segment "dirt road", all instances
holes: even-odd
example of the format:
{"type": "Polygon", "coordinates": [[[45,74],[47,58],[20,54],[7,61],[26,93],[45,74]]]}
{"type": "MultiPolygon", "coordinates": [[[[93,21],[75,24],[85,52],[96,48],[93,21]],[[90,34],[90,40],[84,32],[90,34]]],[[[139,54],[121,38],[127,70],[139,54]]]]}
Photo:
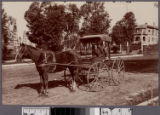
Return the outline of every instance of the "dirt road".
{"type": "Polygon", "coordinates": [[[157,65],[149,66],[143,70],[147,69],[147,73],[146,71],[138,71],[143,69],[143,68],[140,68],[135,71],[134,71],[130,69],[126,72],[124,82],[122,83],[118,86],[107,86],[104,91],[98,92],[86,92],[79,89],[78,88],[76,92],[70,92],[70,91],[65,85],[64,81],[63,81],[59,79],[63,79],[63,72],[56,73],[52,74],[49,74],[49,93],[48,97],[39,97],[38,90],[40,89],[40,85],[39,83],[40,81],[38,73],[36,70],[35,65],[31,64],[27,65],[26,63],[26,65],[6,66],[2,66],[2,104],[9,105],[122,105],[125,101],[127,96],[130,94],[140,90],[144,90],[147,89],[152,86],[153,87],[158,87],[158,73],[154,71],[149,71],[153,66],[156,70],[157,69],[157,65]]]}

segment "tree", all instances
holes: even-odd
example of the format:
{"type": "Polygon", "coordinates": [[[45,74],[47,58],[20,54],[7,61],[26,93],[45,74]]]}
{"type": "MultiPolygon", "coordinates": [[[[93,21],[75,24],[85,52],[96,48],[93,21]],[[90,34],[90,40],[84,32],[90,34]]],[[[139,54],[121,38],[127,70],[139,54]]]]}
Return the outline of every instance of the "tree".
{"type": "Polygon", "coordinates": [[[112,41],[119,45],[119,44],[123,44],[125,40],[124,37],[125,39],[125,33],[122,25],[122,21],[117,21],[117,23],[113,26],[112,31],[111,37],[112,35],[112,41]]]}
{"type": "Polygon", "coordinates": [[[134,34],[136,26],[136,21],[135,16],[133,12],[127,12],[124,16],[122,20],[123,22],[123,24],[125,35],[126,40],[124,41],[127,41],[129,45],[127,48],[127,52],[129,52],[133,50],[130,48],[132,44],[132,42],[134,38],[134,34]]]}
{"type": "Polygon", "coordinates": [[[67,7],[63,5],[59,5],[52,2],[41,2],[43,3],[37,2],[33,2],[30,7],[25,13],[25,18],[28,23],[27,26],[29,29],[29,30],[27,34],[29,38],[30,41],[37,44],[37,46],[46,46],[46,48],[54,51],[58,51],[62,49],[61,41],[62,41],[63,34],[66,33],[66,39],[67,37],[67,36],[76,32],[79,30],[79,11],[76,5],[74,4],[69,4],[68,7],[67,7]]]}
{"type": "Polygon", "coordinates": [[[136,21],[135,16],[133,12],[127,12],[121,20],[116,23],[112,30],[112,36],[114,41],[119,44],[125,44],[125,46],[128,42],[129,46],[128,48],[127,46],[127,52],[131,51],[130,47],[134,38],[134,34],[136,26],[136,21]]]}
{"type": "Polygon", "coordinates": [[[80,11],[81,9],[81,15],[83,20],[82,27],[80,31],[81,36],[82,35],[89,34],[101,34],[108,33],[108,29],[110,26],[110,22],[111,20],[109,19],[109,15],[106,10],[105,12],[104,2],[86,2],[85,4],[81,6],[80,11]]]}
{"type": "Polygon", "coordinates": [[[25,20],[28,22],[27,27],[29,28],[29,32],[28,30],[27,35],[30,41],[37,44],[37,46],[40,46],[45,45],[47,49],[50,49],[54,51],[60,50],[60,42],[61,34],[64,28],[65,23],[65,17],[64,6],[62,5],[58,5],[56,4],[52,5],[51,2],[41,2],[43,3],[37,2],[33,2],[30,7],[25,13],[25,20]]]}
{"type": "Polygon", "coordinates": [[[66,18],[66,27],[64,31],[66,32],[66,34],[65,38],[69,37],[68,36],[79,32],[79,27],[80,15],[80,11],[75,4],[69,4],[68,6],[67,4],[66,11],[67,9],[65,20],[66,18]]]}
{"type": "Polygon", "coordinates": [[[9,41],[13,42],[13,39],[17,36],[15,36],[17,32],[16,20],[12,17],[7,15],[7,14],[3,8],[2,10],[2,54],[3,52],[2,58],[3,60],[7,58],[5,57],[10,54],[10,52],[7,46],[9,45],[9,41]]]}
{"type": "Polygon", "coordinates": [[[4,9],[2,9],[2,53],[3,51],[2,59],[4,60],[6,56],[7,48],[8,41],[9,39],[8,34],[7,21],[8,23],[7,15],[4,9]]]}

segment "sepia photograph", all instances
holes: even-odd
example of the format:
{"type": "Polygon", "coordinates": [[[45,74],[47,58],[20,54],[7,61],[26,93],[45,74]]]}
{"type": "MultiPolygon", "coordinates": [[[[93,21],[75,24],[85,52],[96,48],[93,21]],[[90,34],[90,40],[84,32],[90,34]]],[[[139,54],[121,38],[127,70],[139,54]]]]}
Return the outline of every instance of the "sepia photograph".
{"type": "MultiPolygon", "coordinates": [[[[2,13],[1,17],[2,23],[2,36],[1,40],[2,46],[2,71],[1,75],[2,79],[2,105],[53,105],[104,106],[155,106],[159,105],[159,82],[158,78],[159,74],[158,66],[159,58],[158,44],[159,40],[158,13],[158,2],[104,2],[100,2],[96,1],[92,2],[83,1],[75,2],[49,2],[37,1],[33,2],[29,1],[19,2],[12,2],[2,1],[2,13]]],[[[99,108],[99,114],[104,115],[116,115],[118,113],[112,114],[112,110],[104,108],[99,108]]],[[[131,110],[126,112],[130,112],[124,115],[131,115],[131,110]]]]}
{"type": "Polygon", "coordinates": [[[76,115],[74,114],[79,115],[132,115],[132,109],[130,108],[108,108],[92,107],[87,107],[83,108],[77,107],[53,107],[49,108],[45,107],[22,107],[22,114],[20,115],[76,115]]]}
{"type": "Polygon", "coordinates": [[[74,114],[79,115],[132,115],[132,109],[130,108],[109,108],[93,107],[88,107],[84,108],[83,106],[83,108],[71,107],[66,108],[60,107],[52,107],[50,110],[51,115],[76,115],[74,114]]]}

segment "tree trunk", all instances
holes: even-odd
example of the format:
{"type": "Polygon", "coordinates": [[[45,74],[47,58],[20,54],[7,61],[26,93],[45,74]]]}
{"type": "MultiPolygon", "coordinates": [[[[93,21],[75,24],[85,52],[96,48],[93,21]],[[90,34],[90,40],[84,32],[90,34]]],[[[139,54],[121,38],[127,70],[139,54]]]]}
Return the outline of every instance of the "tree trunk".
{"type": "Polygon", "coordinates": [[[130,48],[128,40],[127,42],[127,49],[126,53],[129,54],[130,48]]]}
{"type": "Polygon", "coordinates": [[[120,42],[120,53],[122,53],[122,44],[120,42]]]}

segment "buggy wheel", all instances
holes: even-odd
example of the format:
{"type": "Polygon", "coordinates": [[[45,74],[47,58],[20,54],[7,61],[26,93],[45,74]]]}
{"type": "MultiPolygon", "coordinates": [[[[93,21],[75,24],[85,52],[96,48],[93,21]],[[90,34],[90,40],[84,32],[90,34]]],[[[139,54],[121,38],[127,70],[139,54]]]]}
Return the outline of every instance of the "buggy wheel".
{"type": "Polygon", "coordinates": [[[111,73],[112,79],[115,85],[119,85],[124,79],[124,75],[125,69],[124,61],[120,58],[118,58],[114,60],[112,66],[111,73]]]}
{"type": "Polygon", "coordinates": [[[91,65],[88,71],[87,76],[87,83],[90,84],[96,81],[98,77],[99,72],[98,69],[98,63],[95,63],[91,65]]]}
{"type": "Polygon", "coordinates": [[[101,62],[97,62],[97,63],[92,64],[88,70],[87,74],[86,78],[87,76],[87,84],[84,84],[79,87],[81,90],[89,91],[90,92],[95,92],[104,90],[105,85],[106,87],[106,83],[109,79],[107,78],[109,78],[109,74],[108,70],[109,70],[107,65],[105,63],[101,62]]]}
{"type": "Polygon", "coordinates": [[[106,63],[102,62],[99,62],[98,65],[98,70],[99,74],[98,78],[99,80],[102,84],[103,85],[105,86],[107,81],[108,83],[110,79],[110,74],[109,67],[106,63]],[[104,85],[104,83],[105,83],[105,84],[104,85]]]}

